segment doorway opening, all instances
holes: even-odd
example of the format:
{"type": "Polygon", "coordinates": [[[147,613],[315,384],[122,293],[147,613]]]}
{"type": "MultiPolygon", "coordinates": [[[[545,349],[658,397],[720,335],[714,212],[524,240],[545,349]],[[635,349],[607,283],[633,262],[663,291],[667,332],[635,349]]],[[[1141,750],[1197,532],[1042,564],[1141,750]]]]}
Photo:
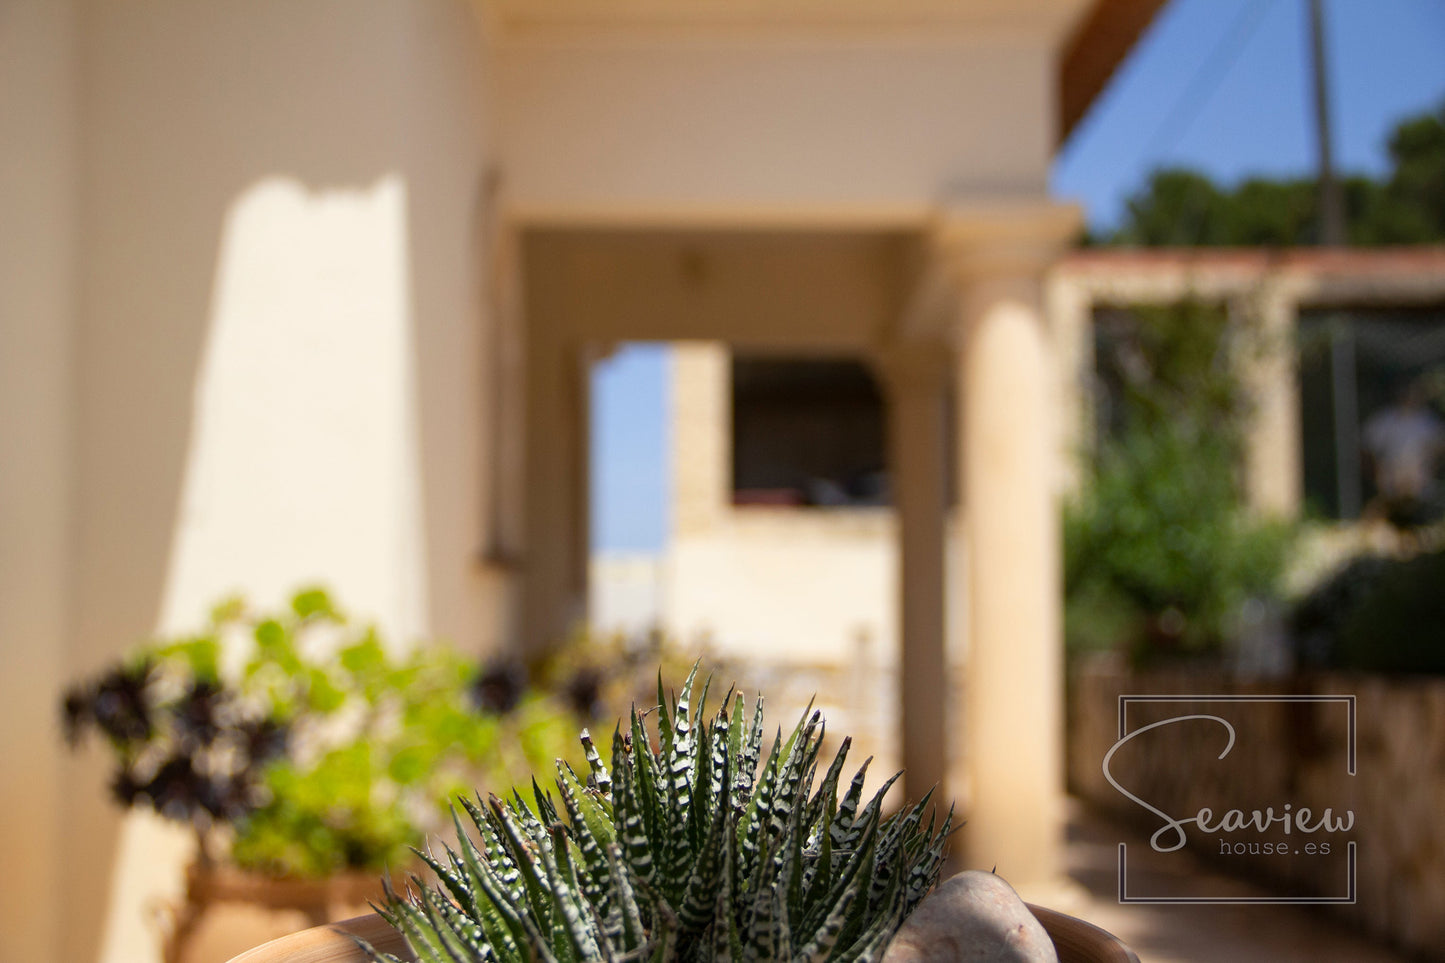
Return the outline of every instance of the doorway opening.
{"type": "Polygon", "coordinates": [[[626,342],[592,364],[589,374],[589,570],[588,620],[593,631],[609,635],[642,636],[655,630],[662,620],[664,560],[669,536],[671,498],[668,370],[670,350],[665,342],[626,342]]]}

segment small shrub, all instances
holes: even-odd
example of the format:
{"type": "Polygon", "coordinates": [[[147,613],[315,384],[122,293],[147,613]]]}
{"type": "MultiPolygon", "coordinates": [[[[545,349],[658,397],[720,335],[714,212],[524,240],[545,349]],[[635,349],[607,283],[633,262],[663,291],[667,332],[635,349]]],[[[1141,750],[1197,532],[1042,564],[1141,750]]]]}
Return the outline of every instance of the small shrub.
{"type": "Polygon", "coordinates": [[[567,751],[577,722],[558,702],[521,683],[504,713],[478,706],[479,667],[444,645],[420,644],[404,656],[391,653],[373,628],[352,626],[324,591],[296,593],[288,609],[257,614],[235,599],[219,605],[200,634],[145,645],[95,679],[71,687],[64,699],[65,728],[73,745],[90,730],[104,737],[115,757],[112,794],[122,806],[147,808],[194,828],[201,842],[201,858],[276,875],[317,877],[355,868],[374,871],[409,860],[410,848],[443,821],[450,799],[478,781],[501,790],[567,751]]]}
{"type": "Polygon", "coordinates": [[[1091,487],[1065,513],[1066,579],[1066,628],[1071,649],[1122,647],[1137,661],[1220,651],[1235,613],[1248,598],[1273,595],[1293,538],[1292,525],[1253,519],[1240,503],[1222,445],[1185,421],[1127,435],[1104,453],[1091,487]]]}
{"type": "Polygon", "coordinates": [[[1290,624],[1303,663],[1316,667],[1407,674],[1445,674],[1445,550],[1436,550],[1405,559],[1365,556],[1355,559],[1307,595],[1292,612],[1290,624]]]}

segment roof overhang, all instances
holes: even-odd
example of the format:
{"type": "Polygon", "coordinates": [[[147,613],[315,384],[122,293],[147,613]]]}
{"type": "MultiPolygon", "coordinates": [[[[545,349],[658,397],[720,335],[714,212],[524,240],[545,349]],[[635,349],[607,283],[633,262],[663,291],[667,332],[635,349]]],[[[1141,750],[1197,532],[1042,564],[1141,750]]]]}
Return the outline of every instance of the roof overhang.
{"type": "Polygon", "coordinates": [[[1063,144],[1086,114],[1124,59],[1167,0],[1095,0],[1065,43],[1058,62],[1058,119],[1057,142],[1063,144]]]}
{"type": "Polygon", "coordinates": [[[1090,0],[478,0],[504,31],[521,32],[553,28],[775,28],[957,28],[962,31],[1017,30],[1062,36],[1090,0]]]}
{"type": "Polygon", "coordinates": [[[608,34],[700,33],[732,37],[801,30],[824,35],[864,31],[901,35],[922,31],[930,35],[987,34],[1037,37],[1056,48],[1057,145],[1066,141],[1167,0],[472,0],[492,31],[502,38],[555,34],[608,34]]]}

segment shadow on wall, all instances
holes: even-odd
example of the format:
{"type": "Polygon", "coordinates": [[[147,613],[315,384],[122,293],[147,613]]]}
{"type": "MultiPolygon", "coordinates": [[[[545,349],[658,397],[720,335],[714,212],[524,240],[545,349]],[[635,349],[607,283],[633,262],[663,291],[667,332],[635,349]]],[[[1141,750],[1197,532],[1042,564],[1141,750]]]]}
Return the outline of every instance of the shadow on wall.
{"type": "MultiPolygon", "coordinates": [[[[85,673],[154,631],[189,626],[223,592],[242,589],[264,600],[305,580],[326,579],[401,636],[429,630],[474,640],[480,603],[466,563],[482,525],[476,509],[480,295],[473,205],[486,148],[477,69],[479,33],[463,5],[333,1],[320,3],[90,5],[76,33],[81,64],[83,299],[77,338],[76,521],[67,676],[85,673]]],[[[141,828],[118,829],[96,766],[82,761],[62,774],[62,861],[92,868],[65,878],[65,906],[109,908],[107,916],[64,921],[61,958],[136,960],[155,953],[145,913],[153,891],[178,885],[141,828]]],[[[36,719],[3,720],[33,729],[36,719]]]]}

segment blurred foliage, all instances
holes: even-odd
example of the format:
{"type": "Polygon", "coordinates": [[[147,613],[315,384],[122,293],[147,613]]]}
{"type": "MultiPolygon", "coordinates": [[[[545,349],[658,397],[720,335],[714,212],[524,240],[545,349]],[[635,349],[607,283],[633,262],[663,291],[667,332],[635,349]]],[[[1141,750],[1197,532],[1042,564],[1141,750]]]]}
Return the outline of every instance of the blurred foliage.
{"type": "Polygon", "coordinates": [[[1356,557],[1310,591],[1293,607],[1288,621],[1301,666],[1407,674],[1445,674],[1445,650],[1440,631],[1445,624],[1445,549],[1437,549],[1405,558],[1367,555],[1356,557]]]}
{"type": "Polygon", "coordinates": [[[376,870],[408,861],[409,847],[440,826],[450,800],[477,787],[503,795],[560,756],[582,763],[573,735],[580,718],[563,696],[531,687],[522,673],[505,707],[486,704],[487,682],[499,668],[482,668],[446,646],[422,643],[401,654],[386,645],[374,629],[353,627],[322,590],[298,592],[285,612],[256,615],[237,599],[217,606],[207,627],[198,635],[146,645],[95,679],[70,688],[64,699],[66,729],[73,744],[90,729],[103,735],[116,757],[112,793],[121,805],[151,808],[169,818],[191,824],[201,837],[203,858],[226,857],[240,867],[281,875],[318,876],[346,869],[376,870]]]}
{"type": "Polygon", "coordinates": [[[1165,657],[1216,654],[1227,640],[1235,613],[1247,599],[1274,594],[1293,536],[1293,527],[1253,517],[1243,506],[1238,475],[1243,431],[1251,409],[1236,370],[1249,351],[1264,348],[1243,343],[1222,310],[1193,302],[1175,307],[1135,311],[1132,323],[1109,344],[1101,344],[1100,368],[1112,370],[1117,383],[1113,405],[1083,489],[1065,511],[1065,630],[1071,650],[1123,649],[1138,663],[1165,657]]]}
{"type": "Polygon", "coordinates": [[[597,744],[605,751],[614,727],[624,724],[632,706],[649,707],[657,703],[658,679],[685,678],[698,657],[696,653],[689,655],[685,646],[658,629],[635,634],[595,632],[580,626],[567,640],[542,654],[528,670],[540,689],[560,694],[581,718],[590,718],[606,728],[597,744]]]}
{"type": "MultiPolygon", "coordinates": [[[[1109,244],[1149,246],[1290,246],[1318,244],[1318,187],[1313,179],[1272,180],[1257,178],[1246,180],[1231,190],[1220,187],[1200,173],[1172,167],[1153,172],[1146,186],[1127,201],[1125,221],[1116,232],[1091,240],[1109,244]]],[[[1388,146],[1392,167],[1384,180],[1355,176],[1341,179],[1348,243],[1355,245],[1419,244],[1445,242],[1445,107],[1404,120],[1392,132],[1388,146]]]]}

